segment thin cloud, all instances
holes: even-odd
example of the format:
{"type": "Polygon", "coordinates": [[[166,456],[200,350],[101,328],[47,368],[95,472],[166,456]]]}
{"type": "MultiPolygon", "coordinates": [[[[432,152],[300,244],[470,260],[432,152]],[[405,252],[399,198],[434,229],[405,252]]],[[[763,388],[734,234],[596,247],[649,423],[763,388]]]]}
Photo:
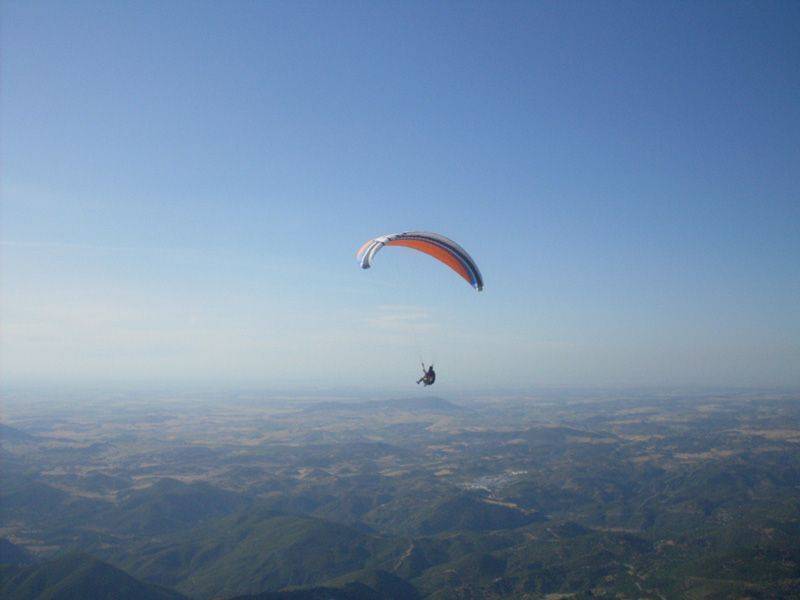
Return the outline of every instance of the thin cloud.
{"type": "Polygon", "coordinates": [[[418,330],[424,330],[428,331],[438,328],[432,313],[427,309],[411,305],[382,305],[377,308],[377,313],[369,316],[364,321],[369,327],[386,331],[397,331],[413,327],[418,330]]]}

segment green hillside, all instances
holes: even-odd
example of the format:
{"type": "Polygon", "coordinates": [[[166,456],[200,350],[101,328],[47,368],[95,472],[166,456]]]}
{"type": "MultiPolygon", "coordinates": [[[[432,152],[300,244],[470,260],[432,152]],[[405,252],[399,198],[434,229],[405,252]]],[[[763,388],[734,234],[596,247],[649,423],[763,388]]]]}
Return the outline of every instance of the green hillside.
{"type": "Polygon", "coordinates": [[[104,525],[116,531],[149,535],[167,533],[198,524],[204,520],[229,514],[248,505],[249,501],[241,495],[217,488],[206,483],[187,484],[170,478],[163,478],[147,488],[133,490],[123,495],[114,508],[101,516],[104,525]]]}
{"type": "Polygon", "coordinates": [[[13,543],[9,540],[5,538],[0,538],[0,565],[12,565],[16,566],[27,565],[35,561],[35,557],[22,546],[13,543]]]}
{"type": "Polygon", "coordinates": [[[266,598],[535,598],[546,596],[648,598],[800,597],[800,403],[796,399],[700,398],[580,400],[567,395],[549,404],[463,401],[464,411],[432,399],[406,403],[413,410],[379,410],[403,402],[376,400],[361,414],[352,400],[341,411],[336,402],[289,401],[274,408],[255,402],[175,409],[170,419],[161,406],[118,414],[101,409],[72,419],[36,414],[27,419],[37,439],[0,449],[4,477],[0,491],[0,570],[5,592],[32,597],[55,590],[80,594],[118,578],[120,587],[158,585],[145,593],[165,594],[164,587],[200,600],[223,599],[250,594],[266,598]],[[62,568],[57,557],[70,550],[84,550],[109,564],[62,568]],[[105,414],[118,420],[101,425],[105,414]]]}
{"type": "Polygon", "coordinates": [[[0,596],[6,600],[179,600],[186,598],[180,594],[154,585],[141,582],[122,571],[110,565],[85,554],[71,553],[50,561],[27,567],[2,572],[2,580],[0,584],[0,596]]]}
{"type": "Polygon", "coordinates": [[[433,506],[422,508],[418,513],[411,528],[412,533],[418,535],[428,535],[458,531],[488,531],[521,527],[542,520],[542,516],[536,513],[497,503],[472,494],[463,493],[437,501],[433,506]]]}
{"type": "Polygon", "coordinates": [[[314,518],[288,515],[261,509],[256,509],[222,519],[184,535],[156,543],[141,545],[132,552],[128,549],[115,555],[114,560],[139,577],[178,589],[186,594],[203,598],[260,592],[266,590],[277,590],[289,586],[313,586],[338,576],[389,561],[403,550],[401,544],[389,538],[365,534],[348,527],[314,518]]]}

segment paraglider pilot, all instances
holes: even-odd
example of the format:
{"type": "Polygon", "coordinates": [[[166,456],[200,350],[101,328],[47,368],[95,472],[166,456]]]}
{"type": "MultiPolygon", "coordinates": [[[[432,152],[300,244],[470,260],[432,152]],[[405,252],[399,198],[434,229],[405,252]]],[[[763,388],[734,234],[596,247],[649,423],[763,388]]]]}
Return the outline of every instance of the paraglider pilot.
{"type": "Polygon", "coordinates": [[[426,370],[424,363],[422,363],[423,375],[416,383],[423,383],[425,387],[431,385],[435,382],[436,376],[432,363],[426,370]]]}

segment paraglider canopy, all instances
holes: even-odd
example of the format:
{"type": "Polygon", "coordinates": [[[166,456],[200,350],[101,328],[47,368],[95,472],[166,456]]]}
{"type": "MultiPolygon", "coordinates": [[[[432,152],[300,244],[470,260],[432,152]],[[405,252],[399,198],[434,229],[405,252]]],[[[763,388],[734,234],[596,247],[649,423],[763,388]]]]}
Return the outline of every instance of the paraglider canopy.
{"type": "Polygon", "coordinates": [[[483,280],[480,272],[475,262],[464,249],[452,240],[439,234],[419,231],[413,231],[382,236],[371,239],[361,246],[357,253],[357,257],[363,269],[371,268],[374,255],[385,246],[404,246],[427,254],[445,264],[467,281],[474,288],[478,291],[483,291],[483,280]]]}

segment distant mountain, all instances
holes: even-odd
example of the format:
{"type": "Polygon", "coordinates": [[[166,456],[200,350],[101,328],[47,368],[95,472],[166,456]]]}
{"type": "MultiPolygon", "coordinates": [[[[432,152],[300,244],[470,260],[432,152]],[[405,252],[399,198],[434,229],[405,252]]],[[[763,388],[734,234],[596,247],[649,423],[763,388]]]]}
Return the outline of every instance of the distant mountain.
{"type": "Polygon", "coordinates": [[[238,596],[229,600],[387,600],[396,598],[384,596],[369,587],[357,583],[348,585],[343,588],[321,587],[310,588],[301,590],[290,590],[274,592],[266,592],[258,594],[238,596]]]}
{"type": "Polygon", "coordinates": [[[26,476],[16,476],[12,478],[4,477],[3,486],[0,492],[0,503],[6,515],[13,515],[18,511],[46,513],[58,510],[69,498],[69,494],[56,488],[26,476]]]}
{"type": "Polygon", "coordinates": [[[383,401],[376,401],[375,405],[384,408],[391,408],[397,410],[406,410],[421,411],[437,413],[461,413],[468,410],[461,406],[444,399],[433,396],[427,396],[429,397],[396,399],[383,401]]]}
{"type": "Polygon", "coordinates": [[[14,443],[28,443],[37,441],[37,437],[16,428],[0,423],[0,442],[5,443],[5,442],[14,443]]]}
{"type": "Polygon", "coordinates": [[[572,521],[568,521],[552,528],[554,534],[562,538],[573,538],[584,535],[590,534],[591,530],[579,524],[572,521]]]}
{"type": "Polygon", "coordinates": [[[48,483],[66,487],[84,492],[89,492],[93,494],[105,494],[130,488],[134,485],[134,481],[131,477],[111,475],[103,472],[95,471],[86,474],[70,473],[48,474],[47,479],[48,483]]]}
{"type": "Polygon", "coordinates": [[[346,581],[337,581],[335,586],[316,587],[296,590],[286,590],[234,597],[230,600],[418,600],[420,596],[416,589],[406,581],[386,571],[379,570],[360,572],[342,579],[346,581]]]}
{"type": "Polygon", "coordinates": [[[23,547],[15,544],[5,538],[0,538],[0,564],[21,566],[30,564],[35,562],[35,557],[23,547]]]}
{"type": "Polygon", "coordinates": [[[303,412],[357,412],[363,415],[375,412],[382,413],[388,411],[405,411],[423,412],[439,414],[456,414],[465,412],[467,409],[444,399],[432,396],[427,397],[380,400],[361,402],[336,402],[330,401],[315,403],[305,408],[303,412]]]}
{"type": "Polygon", "coordinates": [[[186,598],[178,593],[161,587],[141,582],[115,567],[82,553],[73,553],[65,555],[54,560],[27,567],[3,570],[0,580],[0,596],[6,600],[73,600],[81,599],[104,600],[181,600],[186,598]]]}
{"type": "Polygon", "coordinates": [[[189,484],[170,478],[162,478],[149,487],[128,491],[103,522],[114,530],[147,534],[164,534],[195,525],[209,518],[225,516],[248,505],[248,499],[239,494],[218,488],[206,483],[193,483],[189,484]]]}
{"type": "Polygon", "coordinates": [[[421,511],[410,531],[419,535],[431,535],[451,531],[487,531],[516,528],[543,520],[540,514],[493,502],[468,493],[463,493],[438,501],[425,511],[421,511]]]}
{"type": "Polygon", "coordinates": [[[125,477],[115,476],[95,472],[76,478],[75,484],[80,487],[89,491],[100,493],[119,490],[129,488],[133,483],[132,479],[125,477]]]}
{"type": "Polygon", "coordinates": [[[320,585],[333,578],[393,560],[402,552],[402,544],[380,536],[364,534],[352,528],[314,518],[287,515],[263,509],[254,509],[221,519],[183,535],[166,540],[149,543],[134,549],[125,548],[120,556],[126,569],[139,577],[173,587],[195,597],[204,598],[278,590],[291,586],[311,586],[320,585]]]}
{"type": "MultiPolygon", "coordinates": [[[[452,597],[471,598],[536,598],[559,597],[581,598],[612,597],[630,598],[735,597],[740,596],[685,596],[680,593],[662,594],[643,593],[638,587],[649,584],[637,577],[635,565],[643,552],[651,551],[652,547],[645,539],[629,534],[586,530],[586,534],[566,539],[549,527],[533,528],[533,536],[518,536],[513,543],[494,547],[489,536],[470,538],[474,549],[461,556],[454,555],[446,562],[440,562],[414,579],[414,584],[428,597],[440,597],[435,593],[440,590],[452,590],[456,592],[452,597]],[[600,580],[615,581],[616,589],[625,590],[613,596],[596,584],[600,580]]],[[[571,535],[579,532],[573,523],[560,530],[571,535]]]]}
{"type": "Polygon", "coordinates": [[[454,438],[468,440],[473,444],[481,443],[491,445],[504,444],[512,442],[516,445],[527,448],[544,447],[563,448],[572,440],[582,439],[588,442],[610,441],[614,438],[613,434],[602,432],[597,432],[565,426],[538,425],[523,429],[508,431],[495,431],[465,432],[457,434],[454,438]]]}
{"type": "MultiPolygon", "coordinates": [[[[112,505],[108,501],[76,496],[14,469],[4,469],[0,488],[0,512],[6,524],[11,520],[17,520],[35,522],[38,527],[57,528],[73,522],[88,523],[112,505]]],[[[7,467],[5,461],[2,467],[7,467]]]]}
{"type": "Polygon", "coordinates": [[[397,575],[382,569],[368,569],[363,571],[352,573],[333,581],[337,585],[344,584],[344,589],[352,589],[357,587],[363,594],[364,587],[374,592],[379,598],[413,600],[421,598],[415,587],[397,575]]]}

